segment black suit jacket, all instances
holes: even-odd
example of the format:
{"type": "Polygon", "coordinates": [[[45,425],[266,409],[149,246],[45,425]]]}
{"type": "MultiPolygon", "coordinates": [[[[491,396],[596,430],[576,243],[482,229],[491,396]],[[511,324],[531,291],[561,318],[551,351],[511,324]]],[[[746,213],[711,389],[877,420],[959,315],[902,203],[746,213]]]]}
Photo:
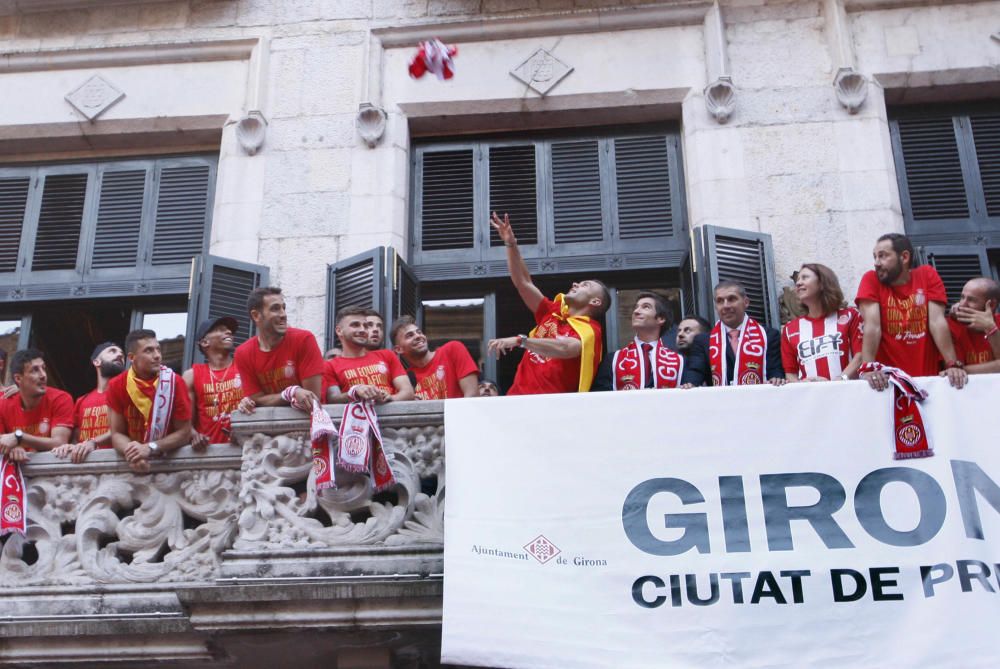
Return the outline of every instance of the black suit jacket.
{"type": "MultiPolygon", "coordinates": [[[[764,328],[767,339],[767,348],[765,356],[767,371],[767,379],[778,378],[786,378],[782,365],[780,346],[780,334],[777,330],[770,328],[764,328]]],[[[735,354],[729,341],[726,336],[726,385],[731,385],[735,366],[735,354]]]]}
{"type": "MultiPolygon", "coordinates": [[[[682,352],[684,359],[684,368],[680,384],[690,383],[695,386],[703,385],[710,377],[708,357],[708,334],[697,335],[694,345],[686,352],[682,352]]],[[[611,363],[615,352],[611,352],[602,360],[591,389],[593,391],[609,391],[613,389],[611,363]]],[[[667,343],[668,331],[660,341],[670,349],[676,351],[676,338],[672,343],[667,343]]]]}

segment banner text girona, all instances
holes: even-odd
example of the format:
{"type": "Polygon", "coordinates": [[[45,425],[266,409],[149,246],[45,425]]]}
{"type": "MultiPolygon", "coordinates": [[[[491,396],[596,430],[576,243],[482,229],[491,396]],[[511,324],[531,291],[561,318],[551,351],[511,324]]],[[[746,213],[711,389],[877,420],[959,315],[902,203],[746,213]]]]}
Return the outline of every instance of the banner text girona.
{"type": "MultiPolygon", "coordinates": [[[[889,467],[872,471],[860,479],[854,489],[854,512],[862,530],[878,541],[893,546],[918,546],[930,541],[942,528],[948,517],[946,497],[940,483],[928,473],[911,467],[889,467]],[[891,527],[882,508],[882,490],[891,483],[900,483],[910,487],[919,505],[919,521],[913,529],[901,530],[891,527]]],[[[828,549],[854,548],[855,544],[832,515],[843,507],[848,495],[845,487],[836,477],[820,472],[761,474],[759,478],[767,548],[771,551],[794,551],[791,520],[806,520],[828,549]],[[797,487],[813,488],[819,495],[818,501],[808,506],[791,506],[786,491],[797,487]]],[[[691,483],[679,478],[653,478],[639,483],[626,496],[622,511],[623,528],[630,542],[645,553],[661,556],[681,555],[693,548],[700,553],[711,553],[707,512],[665,513],[663,528],[684,530],[678,539],[664,540],[654,535],[647,521],[647,508],[654,495],[665,493],[675,496],[683,506],[703,503],[707,500],[701,490],[691,483]]],[[[1000,514],[1000,487],[975,461],[951,460],[951,482],[956,492],[965,535],[970,539],[984,540],[979,504],[979,497],[1000,514]]],[[[719,476],[718,494],[723,522],[725,553],[739,553],[752,551],[743,476],[719,476]]]]}

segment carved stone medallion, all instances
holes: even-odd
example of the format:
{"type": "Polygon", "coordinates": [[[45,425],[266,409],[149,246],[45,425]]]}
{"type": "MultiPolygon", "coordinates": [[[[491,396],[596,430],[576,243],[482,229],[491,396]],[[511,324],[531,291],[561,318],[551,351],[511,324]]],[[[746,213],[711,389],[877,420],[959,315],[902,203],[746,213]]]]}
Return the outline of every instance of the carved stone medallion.
{"type": "Polygon", "coordinates": [[[126,96],[123,92],[99,75],[95,75],[64,97],[73,107],[90,121],[94,120],[126,96]]]}
{"type": "Polygon", "coordinates": [[[567,65],[543,48],[540,48],[509,73],[515,78],[524,83],[541,95],[544,96],[562,80],[572,72],[573,68],[567,65]]]}

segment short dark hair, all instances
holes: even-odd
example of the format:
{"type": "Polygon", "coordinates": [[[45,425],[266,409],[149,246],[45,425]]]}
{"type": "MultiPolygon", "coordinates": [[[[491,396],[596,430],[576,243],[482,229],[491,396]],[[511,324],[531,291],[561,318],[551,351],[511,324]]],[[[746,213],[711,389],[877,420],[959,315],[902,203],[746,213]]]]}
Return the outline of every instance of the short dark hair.
{"type": "Polygon", "coordinates": [[[372,316],[377,317],[384,323],[385,319],[379,311],[372,308],[368,308],[364,311],[366,316],[372,316]]]}
{"type": "Polygon", "coordinates": [[[912,268],[918,266],[918,260],[916,256],[912,242],[907,236],[899,233],[887,233],[879,237],[876,243],[886,241],[890,241],[894,252],[900,256],[903,251],[909,251],[910,259],[909,267],[912,268]]]}
{"type": "Polygon", "coordinates": [[[27,348],[16,351],[12,357],[11,362],[11,379],[14,374],[23,374],[25,365],[29,364],[34,360],[40,358],[44,359],[44,354],[39,349],[33,348],[27,348]]]}
{"type": "Polygon", "coordinates": [[[721,289],[730,288],[738,289],[739,294],[743,297],[747,297],[747,293],[745,287],[740,282],[728,279],[723,279],[716,284],[713,290],[713,295],[721,289]]]}
{"type": "Polygon", "coordinates": [[[594,310],[594,315],[600,317],[604,316],[611,306],[611,297],[609,289],[603,281],[596,279],[588,279],[592,282],[598,285],[600,289],[601,306],[598,309],[594,310]]]}
{"type": "Polygon", "coordinates": [[[334,326],[338,325],[343,318],[350,316],[368,316],[370,309],[359,305],[348,305],[339,309],[336,313],[334,322],[334,326]]]}
{"type": "Polygon", "coordinates": [[[396,335],[404,328],[411,325],[418,325],[414,317],[407,315],[403,315],[396,319],[391,328],[389,341],[394,345],[396,344],[396,335]]]}
{"type": "Polygon", "coordinates": [[[125,339],[125,345],[127,353],[134,353],[137,343],[142,340],[149,339],[158,339],[155,331],[148,329],[137,329],[128,333],[125,339]]]}
{"type": "Polygon", "coordinates": [[[711,331],[713,326],[708,320],[700,316],[696,315],[690,315],[682,318],[681,321],[688,320],[694,320],[698,322],[703,331],[707,333],[711,331]]]}
{"type": "Polygon", "coordinates": [[[660,327],[659,336],[662,337],[664,333],[673,326],[673,310],[667,300],[661,295],[652,291],[643,290],[638,293],[635,302],[636,307],[641,299],[648,298],[653,300],[656,316],[664,318],[664,322],[660,327]]]}
{"type": "Polygon", "coordinates": [[[263,306],[265,296],[272,295],[282,295],[281,288],[274,286],[262,286],[254,289],[249,294],[247,302],[247,312],[249,313],[255,310],[260,311],[263,306]]]}

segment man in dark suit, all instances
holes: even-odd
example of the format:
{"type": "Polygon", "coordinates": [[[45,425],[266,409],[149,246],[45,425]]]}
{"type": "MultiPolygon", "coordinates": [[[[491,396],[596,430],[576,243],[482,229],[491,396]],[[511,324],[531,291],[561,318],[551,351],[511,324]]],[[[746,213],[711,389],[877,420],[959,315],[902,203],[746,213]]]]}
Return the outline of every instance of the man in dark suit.
{"type": "Polygon", "coordinates": [[[780,336],[777,330],[765,327],[746,313],[750,305],[750,300],[743,286],[735,281],[724,280],[717,284],[714,291],[714,302],[719,319],[709,335],[709,360],[712,377],[712,385],[751,385],[763,383],[782,385],[786,382],[780,352],[780,336]]]}

